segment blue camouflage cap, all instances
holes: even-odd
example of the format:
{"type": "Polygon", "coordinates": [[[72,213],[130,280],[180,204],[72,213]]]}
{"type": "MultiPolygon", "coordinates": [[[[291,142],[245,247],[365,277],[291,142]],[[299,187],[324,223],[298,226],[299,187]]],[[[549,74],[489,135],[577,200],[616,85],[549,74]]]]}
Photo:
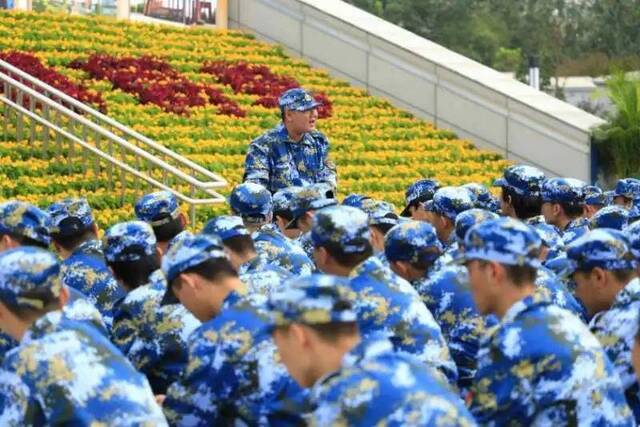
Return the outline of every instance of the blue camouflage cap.
{"type": "Polygon", "coordinates": [[[422,221],[410,221],[395,226],[391,228],[385,237],[385,252],[386,258],[390,261],[405,261],[413,264],[432,263],[441,255],[444,249],[437,236],[435,228],[432,225],[422,221]]]}
{"type": "Polygon", "coordinates": [[[605,205],[609,205],[613,204],[613,202],[615,191],[611,190],[610,191],[606,191],[604,192],[605,196],[605,205]]]}
{"type": "Polygon", "coordinates": [[[431,179],[420,179],[409,186],[405,193],[405,207],[400,215],[405,217],[410,216],[409,207],[415,202],[422,203],[432,199],[435,193],[440,187],[440,185],[437,180],[431,179]]]}
{"type": "Polygon", "coordinates": [[[640,219],[640,201],[634,203],[632,207],[628,212],[628,224],[632,224],[640,219]]]}
{"type": "Polygon", "coordinates": [[[90,227],[94,222],[91,208],[85,198],[66,198],[51,205],[46,209],[51,219],[51,234],[57,234],[63,236],[70,236],[84,231],[90,227]]]}
{"type": "Polygon", "coordinates": [[[628,226],[629,211],[621,206],[615,205],[604,207],[594,214],[589,220],[589,228],[593,230],[599,228],[607,228],[619,230],[622,230],[628,226]]]}
{"type": "Polygon", "coordinates": [[[153,255],[157,253],[156,245],[157,241],[153,230],[148,222],[138,221],[130,221],[128,222],[118,223],[107,230],[103,238],[103,246],[105,259],[109,262],[123,262],[136,261],[148,256],[153,255]]]}
{"type": "Polygon", "coordinates": [[[321,105],[309,92],[301,88],[294,88],[286,91],[279,97],[279,107],[282,112],[286,109],[304,112],[315,108],[321,105]]]}
{"type": "Polygon", "coordinates": [[[500,210],[500,203],[496,197],[491,194],[487,187],[481,184],[475,183],[470,183],[462,185],[462,187],[470,191],[474,194],[475,198],[475,207],[481,209],[496,213],[500,210]]]}
{"type": "Polygon", "coordinates": [[[537,233],[529,226],[518,220],[507,217],[503,217],[496,219],[488,220],[474,226],[467,232],[462,246],[464,250],[459,253],[457,261],[462,262],[473,260],[495,261],[502,264],[518,266],[529,266],[535,268],[539,268],[541,264],[538,258],[541,246],[541,240],[537,233]]]}
{"type": "Polygon", "coordinates": [[[42,309],[48,301],[49,297],[59,297],[62,286],[60,276],[60,265],[55,255],[48,251],[40,248],[24,246],[6,251],[0,254],[0,299],[4,304],[14,307],[42,309]],[[40,291],[45,289],[49,291],[49,295],[40,291]]]}
{"type": "Polygon", "coordinates": [[[292,323],[300,323],[312,325],[324,324],[336,322],[357,322],[357,316],[355,307],[356,294],[350,287],[349,280],[346,278],[322,274],[312,274],[307,276],[291,278],[285,282],[283,287],[272,293],[268,300],[267,307],[270,317],[270,328],[288,325],[292,323]]]}
{"type": "Polygon", "coordinates": [[[572,275],[574,268],[572,261],[568,258],[565,252],[561,252],[556,257],[550,258],[544,263],[545,267],[555,273],[561,280],[565,281],[570,280],[570,276],[572,275]]]}
{"type": "Polygon", "coordinates": [[[547,259],[554,258],[560,255],[564,249],[564,244],[559,229],[553,225],[545,223],[538,223],[530,225],[538,235],[542,242],[542,244],[548,248],[547,259]]]}
{"type": "Polygon", "coordinates": [[[604,192],[599,187],[592,185],[587,185],[584,189],[584,204],[592,206],[606,206],[606,196],[604,192]]]}
{"type": "Polygon", "coordinates": [[[621,231],[612,229],[600,228],[590,231],[567,246],[567,256],[572,262],[572,271],[588,271],[596,267],[608,270],[613,270],[630,269],[635,268],[636,263],[630,249],[629,242],[627,238],[621,231]]]}
{"type": "Polygon", "coordinates": [[[633,178],[624,178],[618,180],[614,190],[613,197],[621,196],[630,199],[634,200],[640,198],[640,180],[633,178]]]}
{"type": "Polygon", "coordinates": [[[474,208],[475,199],[472,192],[462,187],[443,187],[435,192],[432,200],[426,202],[424,205],[425,210],[432,212],[445,217],[453,221],[455,221],[456,216],[462,212],[474,208]]]}
{"type": "Polygon", "coordinates": [[[541,195],[543,202],[579,204],[583,203],[584,198],[586,183],[580,180],[572,178],[561,178],[555,177],[544,180],[541,189],[541,195]]]}
{"type": "Polygon", "coordinates": [[[540,188],[545,177],[544,173],[539,169],[535,167],[526,165],[513,165],[504,170],[503,177],[498,179],[494,182],[494,186],[506,187],[514,191],[516,194],[527,197],[538,197],[540,194],[540,188]]]}
{"type": "Polygon", "coordinates": [[[228,239],[239,236],[250,236],[250,233],[244,225],[242,218],[236,216],[222,215],[209,220],[202,231],[202,234],[213,235],[218,236],[222,241],[226,241],[228,239]]]}
{"type": "Polygon", "coordinates": [[[315,246],[322,246],[328,244],[338,245],[345,253],[358,253],[363,252],[370,247],[370,231],[368,225],[368,217],[362,210],[347,206],[332,206],[317,212],[314,218],[311,233],[311,238],[315,246]]]}
{"type": "Polygon", "coordinates": [[[165,252],[166,252],[171,249],[171,247],[175,245],[185,239],[190,237],[194,234],[187,230],[183,230],[172,238],[168,243],[165,252]]]}
{"type": "Polygon", "coordinates": [[[640,262],[640,222],[635,222],[625,229],[624,232],[627,238],[630,245],[630,250],[635,258],[640,262]]]}
{"type": "Polygon", "coordinates": [[[345,197],[342,202],[342,205],[355,207],[358,208],[362,208],[362,203],[366,200],[372,199],[369,196],[365,195],[352,193],[345,197]]]}
{"type": "Polygon", "coordinates": [[[162,269],[169,283],[175,279],[181,273],[190,268],[198,265],[210,259],[229,259],[224,251],[222,242],[218,237],[206,234],[186,236],[170,248],[164,256],[162,260],[162,269]]]}
{"type": "Polygon", "coordinates": [[[368,199],[363,201],[361,209],[368,215],[370,226],[381,225],[389,225],[393,226],[397,224],[399,219],[398,215],[394,213],[394,206],[387,202],[378,200],[368,199]]]}
{"type": "Polygon", "coordinates": [[[277,191],[277,192],[273,194],[272,199],[273,209],[274,213],[291,213],[291,203],[294,197],[294,192],[298,189],[303,187],[287,187],[277,191]]]}
{"type": "Polygon", "coordinates": [[[458,241],[462,243],[469,229],[475,225],[490,219],[496,219],[500,216],[494,213],[484,209],[473,208],[461,213],[456,217],[455,224],[455,231],[458,241]]]}
{"type": "Polygon", "coordinates": [[[287,228],[297,228],[297,221],[305,213],[312,210],[319,210],[328,207],[337,205],[337,201],[332,198],[328,198],[319,191],[317,187],[311,186],[305,187],[296,187],[293,193],[293,197],[291,201],[291,207],[292,221],[287,226],[287,228]]]}
{"type": "Polygon", "coordinates": [[[34,206],[28,203],[17,201],[10,201],[0,204],[0,234],[11,234],[26,237],[49,246],[51,242],[50,232],[51,228],[51,219],[49,214],[34,206]]]}
{"type": "Polygon", "coordinates": [[[177,197],[172,193],[168,191],[160,191],[148,194],[141,197],[136,203],[134,208],[136,217],[140,220],[148,223],[153,227],[161,226],[168,223],[177,217],[180,212],[177,197]]]}
{"type": "Polygon", "coordinates": [[[272,214],[273,206],[271,193],[264,186],[254,183],[248,182],[237,185],[232,191],[229,197],[229,203],[234,214],[238,215],[245,218],[261,220],[265,220],[268,216],[272,214]]]}

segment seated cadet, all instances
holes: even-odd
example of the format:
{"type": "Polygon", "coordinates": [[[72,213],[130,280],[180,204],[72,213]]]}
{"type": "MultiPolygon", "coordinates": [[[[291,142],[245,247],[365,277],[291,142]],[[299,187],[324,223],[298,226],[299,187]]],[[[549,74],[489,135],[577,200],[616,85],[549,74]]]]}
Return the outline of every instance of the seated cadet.
{"type": "Polygon", "coordinates": [[[582,216],[586,183],[582,181],[571,178],[549,178],[544,181],[541,187],[541,194],[542,202],[541,211],[545,219],[546,223],[556,226],[560,231],[563,236],[563,240],[568,243],[574,240],[584,234],[589,230],[588,220],[582,216]]]}
{"type": "Polygon", "coordinates": [[[573,263],[573,278],[576,284],[576,295],[581,299],[592,318],[589,324],[591,330],[599,340],[613,364],[624,389],[627,401],[635,415],[636,423],[640,423],[640,388],[631,364],[631,351],[640,321],[640,280],[636,276],[635,268],[637,264],[632,254],[626,237],[618,230],[608,229],[596,229],[575,241],[567,248],[567,256],[573,263]]]}
{"type": "Polygon", "coordinates": [[[302,233],[296,242],[301,246],[309,258],[313,260],[313,243],[311,239],[311,229],[315,212],[328,207],[337,205],[337,200],[326,198],[315,188],[311,186],[306,188],[298,187],[294,189],[291,203],[292,221],[286,226],[300,229],[302,233]]]}
{"type": "Polygon", "coordinates": [[[424,208],[427,213],[427,220],[435,229],[438,237],[444,248],[444,254],[438,259],[436,268],[441,268],[452,263],[454,254],[458,246],[455,231],[455,220],[458,214],[474,208],[475,200],[473,193],[466,189],[459,187],[442,187],[434,194],[433,199],[429,201],[425,204],[424,208]]]}
{"type": "MultiPolygon", "coordinates": [[[[636,261],[636,275],[640,278],[640,221],[632,224],[623,231],[628,240],[630,250],[636,261]]],[[[634,341],[632,351],[632,362],[636,376],[640,380],[640,325],[634,341]]]]}
{"type": "Polygon", "coordinates": [[[63,284],[79,291],[99,310],[107,327],[111,330],[115,303],[124,296],[125,292],[113,277],[105,261],[101,242],[98,237],[98,229],[94,221],[91,209],[85,198],[67,198],[49,206],[47,211],[51,217],[51,235],[54,246],[62,259],[61,270],[61,279],[63,284]]]}
{"type": "Polygon", "coordinates": [[[475,183],[470,183],[460,186],[466,189],[473,193],[475,201],[474,206],[475,208],[485,210],[494,213],[498,214],[500,210],[500,203],[495,196],[492,195],[488,189],[488,188],[481,184],[475,183]]]}
{"type": "Polygon", "coordinates": [[[410,218],[416,220],[427,221],[426,214],[424,210],[423,204],[432,199],[434,194],[440,187],[438,181],[431,179],[420,179],[408,187],[405,193],[405,207],[399,216],[410,218]]]}
{"type": "Polygon", "coordinates": [[[640,199],[640,180],[633,178],[624,178],[618,180],[612,195],[612,203],[623,207],[627,209],[631,209],[634,203],[634,201],[640,199]]]}
{"type": "Polygon", "coordinates": [[[20,343],[6,358],[0,370],[0,426],[101,425],[118,426],[147,425],[162,426],[167,425],[145,377],[137,372],[106,336],[88,324],[70,319],[59,311],[69,297],[68,290],[60,282],[60,266],[54,255],[43,249],[32,247],[20,247],[0,254],[0,327],[20,343]]]}
{"type": "Polygon", "coordinates": [[[389,230],[399,223],[399,216],[395,214],[393,206],[387,202],[368,199],[362,203],[361,209],[368,214],[369,220],[368,220],[370,235],[370,241],[374,254],[382,263],[385,267],[389,267],[389,263],[385,254],[385,236],[389,230]]]}
{"type": "Polygon", "coordinates": [[[482,222],[472,227],[466,234],[460,259],[465,262],[469,275],[471,289],[479,314],[494,314],[500,318],[500,323],[488,331],[481,341],[478,356],[478,366],[469,395],[471,412],[481,425],[523,425],[626,426],[633,425],[633,418],[624,398],[622,387],[612,365],[599,342],[576,316],[542,298],[536,298],[534,281],[539,263],[540,238],[529,226],[511,218],[501,218],[482,222]]]}
{"type": "Polygon", "coordinates": [[[535,167],[524,165],[514,165],[505,169],[503,173],[503,177],[498,179],[494,182],[494,186],[501,186],[500,210],[503,215],[518,219],[530,224],[534,224],[540,222],[544,222],[544,217],[541,216],[541,209],[542,201],[540,195],[540,188],[545,178],[544,173],[539,169],[535,167]]]}
{"type": "Polygon", "coordinates": [[[265,258],[259,256],[255,248],[254,243],[249,232],[245,227],[241,218],[237,216],[227,216],[223,215],[210,220],[203,229],[201,234],[212,235],[220,239],[233,267],[237,272],[242,282],[253,292],[268,296],[273,290],[277,288],[290,276],[289,272],[275,265],[268,263],[265,258]]]}
{"type": "Polygon", "coordinates": [[[588,221],[588,225],[591,230],[599,228],[606,228],[619,230],[621,231],[627,227],[629,222],[629,211],[626,209],[618,205],[613,205],[611,206],[604,207],[594,214],[588,221]]]}
{"type": "Polygon", "coordinates": [[[599,187],[592,185],[587,185],[584,189],[585,196],[584,198],[583,213],[583,217],[587,218],[591,218],[597,211],[606,206],[606,196],[603,191],[599,187]]]}
{"type": "Polygon", "coordinates": [[[266,328],[268,319],[264,307],[264,297],[247,292],[217,239],[205,234],[186,238],[172,246],[163,259],[162,266],[170,285],[165,300],[174,296],[203,323],[189,338],[189,362],[183,376],[169,387],[163,406],[164,412],[172,425],[185,426],[245,425],[303,425],[302,416],[307,411],[305,394],[291,378],[277,356],[277,350],[266,328]]]}
{"type": "MultiPolygon", "coordinates": [[[[439,325],[459,373],[458,385],[461,390],[467,390],[476,368],[476,357],[480,338],[488,327],[496,323],[494,318],[485,318],[477,312],[468,284],[468,278],[464,267],[453,265],[439,269],[432,268],[436,260],[442,252],[442,246],[433,227],[428,223],[412,221],[392,228],[387,235],[385,242],[385,251],[393,271],[404,279],[409,281],[418,292],[422,300],[439,325]]],[[[474,221],[477,223],[498,216],[490,212],[478,209],[472,209],[459,215],[458,218],[475,214],[474,221]]]]}
{"type": "Polygon", "coordinates": [[[433,371],[413,358],[393,351],[391,343],[382,335],[362,341],[358,330],[354,294],[349,288],[348,280],[334,276],[312,275],[305,277],[292,279],[270,297],[269,306],[274,340],[283,362],[292,376],[302,387],[311,388],[311,396],[315,409],[308,420],[310,426],[371,426],[375,425],[396,426],[470,426],[476,425],[460,398],[439,381],[433,371]]]}
{"type": "Polygon", "coordinates": [[[176,235],[185,230],[187,219],[185,215],[180,211],[179,207],[178,200],[174,194],[168,191],[159,191],[142,196],[136,203],[134,208],[136,217],[141,221],[147,222],[153,229],[156,239],[158,248],[163,255],[166,251],[166,248],[168,244],[176,235]]]}
{"type": "Polygon", "coordinates": [[[136,368],[146,375],[155,393],[164,393],[169,385],[179,377],[186,366],[188,357],[187,338],[201,324],[186,309],[176,302],[163,306],[159,305],[168,287],[160,266],[160,256],[153,230],[147,223],[140,221],[132,221],[113,225],[104,235],[104,249],[107,262],[115,277],[128,293],[118,305],[115,313],[112,331],[113,341],[130,360],[136,368]]]}
{"type": "Polygon", "coordinates": [[[311,235],[314,245],[314,257],[319,270],[325,273],[350,278],[350,286],[358,296],[356,306],[360,331],[365,338],[375,333],[384,333],[391,341],[396,351],[410,354],[416,357],[422,362],[439,370],[454,385],[457,380],[457,371],[440,328],[411,285],[382,265],[379,259],[372,255],[368,219],[365,213],[359,209],[346,206],[335,206],[318,211],[313,220],[311,235]]]}
{"type": "Polygon", "coordinates": [[[273,210],[273,221],[283,235],[285,235],[288,239],[293,240],[297,239],[301,235],[301,230],[297,228],[287,228],[287,225],[293,220],[290,204],[293,197],[293,190],[299,187],[288,187],[283,189],[282,189],[273,194],[272,198],[273,210]]]}
{"type": "Polygon", "coordinates": [[[290,240],[281,233],[276,225],[272,223],[273,213],[272,197],[268,190],[260,185],[252,183],[245,183],[237,186],[233,189],[229,198],[229,203],[233,214],[242,218],[245,226],[251,233],[257,252],[265,258],[267,262],[278,266],[295,275],[303,275],[310,274],[315,268],[313,263],[300,246],[290,240]]]}

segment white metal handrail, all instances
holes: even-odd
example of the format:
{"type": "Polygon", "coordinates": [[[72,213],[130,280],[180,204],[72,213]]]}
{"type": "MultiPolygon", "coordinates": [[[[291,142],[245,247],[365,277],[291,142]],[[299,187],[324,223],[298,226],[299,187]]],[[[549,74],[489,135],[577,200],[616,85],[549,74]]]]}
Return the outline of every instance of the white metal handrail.
{"type": "MultiPolygon", "coordinates": [[[[88,152],[96,156],[97,160],[106,162],[109,168],[109,186],[114,185],[111,179],[113,166],[121,172],[122,189],[124,195],[124,178],[122,173],[126,173],[157,188],[169,191],[184,202],[190,205],[192,223],[195,223],[195,206],[200,205],[226,202],[225,198],[213,189],[228,185],[226,181],[218,175],[141,135],[125,126],[10,65],[0,61],[0,86],[5,88],[0,94],[0,105],[4,105],[4,128],[6,133],[9,120],[9,110],[15,111],[16,117],[16,136],[19,140],[23,125],[22,121],[24,117],[31,121],[31,142],[35,139],[36,125],[42,126],[43,143],[48,140],[50,132],[54,133],[58,144],[56,152],[60,153],[61,137],[81,147],[85,155],[88,152]],[[54,96],[80,111],[142,143],[144,147],[155,149],[178,163],[176,166],[117,135],[107,128],[72,110],[61,102],[54,100],[54,96]],[[37,87],[45,93],[37,91],[2,71],[2,68],[37,87]],[[107,141],[110,153],[101,150],[100,140],[107,141]],[[186,194],[178,188],[179,184],[188,186],[190,194],[186,194]],[[163,182],[153,177],[152,172],[160,172],[163,177],[163,182]],[[113,147],[119,148],[121,159],[114,157],[113,147]],[[192,176],[192,173],[203,175],[209,180],[204,181],[192,176]],[[142,171],[140,165],[141,160],[146,162],[147,169],[142,171]],[[73,134],[77,127],[81,129],[81,135],[73,134]],[[135,166],[127,163],[132,157],[135,161],[135,166]],[[178,182],[173,188],[168,181],[178,182]],[[56,120],[51,120],[52,110],[56,120]],[[95,139],[91,142],[90,133],[95,139]],[[66,124],[61,118],[66,118],[66,124]]],[[[69,154],[68,161],[71,169],[71,158],[69,154]]],[[[86,161],[83,166],[86,172],[86,161]]]]}

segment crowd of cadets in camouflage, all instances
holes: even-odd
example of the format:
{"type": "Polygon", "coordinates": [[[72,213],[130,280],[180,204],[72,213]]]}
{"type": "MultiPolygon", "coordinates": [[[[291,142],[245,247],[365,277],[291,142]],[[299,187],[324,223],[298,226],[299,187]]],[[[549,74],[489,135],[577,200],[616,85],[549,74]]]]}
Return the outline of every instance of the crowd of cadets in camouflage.
{"type": "MultiPolygon", "coordinates": [[[[640,422],[640,341],[637,337],[640,319],[640,180],[621,179],[610,193],[571,178],[546,178],[538,168],[521,165],[510,166],[495,184],[501,193],[499,200],[477,182],[458,187],[441,187],[434,179],[420,179],[408,188],[400,217],[389,203],[358,194],[335,199],[335,173],[327,159],[327,140],[318,132],[306,132],[298,144],[290,142],[282,126],[253,142],[247,158],[246,182],[233,188],[229,200],[232,216],[213,217],[197,235],[186,230],[187,222],[173,193],[162,191],[144,195],[135,205],[136,220],[112,225],[101,240],[87,201],[76,197],[55,202],[45,211],[19,201],[0,203],[0,425],[296,425],[371,425],[381,422],[393,425],[634,425],[640,422]]],[[[282,96],[282,111],[304,112],[317,106],[305,91],[293,90],[282,96]]]]}

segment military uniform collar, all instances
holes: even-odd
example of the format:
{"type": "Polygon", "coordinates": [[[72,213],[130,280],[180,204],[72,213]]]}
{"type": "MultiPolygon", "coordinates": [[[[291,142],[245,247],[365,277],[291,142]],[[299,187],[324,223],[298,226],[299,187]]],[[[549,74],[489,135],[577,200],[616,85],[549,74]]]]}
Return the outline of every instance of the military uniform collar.
{"type": "Polygon", "coordinates": [[[242,264],[238,269],[238,274],[243,275],[247,273],[255,271],[261,268],[264,262],[264,260],[258,255],[250,260],[242,264]]]}
{"type": "Polygon", "coordinates": [[[102,250],[102,242],[97,239],[91,239],[82,243],[75,248],[72,252],[72,256],[76,255],[85,254],[89,254],[96,253],[102,255],[103,251],[102,250]]]}
{"type": "Polygon", "coordinates": [[[358,276],[366,272],[380,268],[383,268],[381,261],[374,255],[365,260],[353,269],[351,273],[349,274],[349,278],[353,278],[358,276]]]}
{"type": "Polygon", "coordinates": [[[280,137],[284,142],[292,144],[302,144],[309,143],[308,138],[310,134],[309,132],[304,133],[302,137],[299,141],[293,141],[290,137],[287,129],[283,122],[279,122],[281,123],[277,126],[277,132],[280,137]]]}
{"type": "Polygon", "coordinates": [[[21,344],[26,344],[30,342],[41,338],[49,334],[54,332],[60,328],[60,323],[63,316],[62,310],[56,310],[47,313],[35,321],[31,327],[27,330],[21,341],[21,344]]]}
{"type": "Polygon", "coordinates": [[[611,308],[623,308],[636,301],[640,301],[640,278],[636,277],[629,282],[616,296],[613,303],[611,308]]]}
{"type": "Polygon", "coordinates": [[[236,290],[231,291],[224,299],[222,305],[222,310],[228,309],[238,304],[243,301],[248,292],[247,288],[243,285],[242,287],[236,290]]]}
{"type": "Polygon", "coordinates": [[[507,311],[501,320],[501,324],[509,323],[515,320],[520,314],[525,312],[535,306],[540,305],[547,305],[550,303],[546,299],[538,298],[533,294],[518,301],[511,306],[507,311]]]}

